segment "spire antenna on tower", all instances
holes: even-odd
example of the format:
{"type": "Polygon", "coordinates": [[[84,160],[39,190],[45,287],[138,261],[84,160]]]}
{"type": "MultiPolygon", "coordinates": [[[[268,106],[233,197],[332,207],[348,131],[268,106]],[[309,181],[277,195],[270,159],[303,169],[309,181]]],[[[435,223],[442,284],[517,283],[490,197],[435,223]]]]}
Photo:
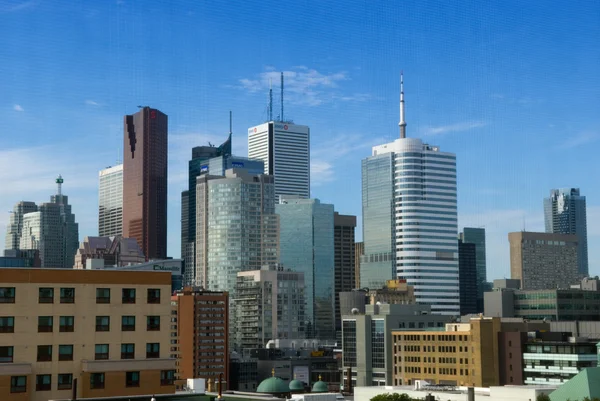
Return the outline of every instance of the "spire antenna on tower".
{"type": "Polygon", "coordinates": [[[232,112],[230,109],[229,116],[229,135],[232,135],[232,112]]]}
{"type": "Polygon", "coordinates": [[[273,99],[272,82],[272,78],[270,78],[269,100],[268,119],[269,121],[273,121],[273,99]]]}
{"type": "Polygon", "coordinates": [[[400,78],[400,122],[399,120],[400,136],[402,138],[406,138],[406,131],[405,110],[404,100],[403,81],[403,71],[401,71],[400,78]]]}
{"type": "Polygon", "coordinates": [[[285,121],[284,120],[284,74],[285,73],[281,72],[281,117],[281,122],[285,121]]]}

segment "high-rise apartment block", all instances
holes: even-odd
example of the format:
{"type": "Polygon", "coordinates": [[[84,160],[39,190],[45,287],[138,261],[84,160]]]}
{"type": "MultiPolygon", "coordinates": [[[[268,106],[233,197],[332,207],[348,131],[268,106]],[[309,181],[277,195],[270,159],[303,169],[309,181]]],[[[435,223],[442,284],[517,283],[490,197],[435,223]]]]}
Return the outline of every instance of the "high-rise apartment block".
{"type": "Polygon", "coordinates": [[[510,246],[511,279],[520,279],[522,290],[539,290],[561,288],[566,288],[580,281],[580,275],[578,269],[578,239],[577,235],[528,232],[514,232],[508,234],[510,246]]]}
{"type": "Polygon", "coordinates": [[[171,309],[170,299],[171,278],[169,272],[141,272],[61,269],[20,269],[0,269],[0,302],[3,306],[0,321],[0,358],[2,369],[0,376],[0,399],[41,401],[51,399],[70,399],[75,385],[78,398],[89,398],[174,393],[175,360],[169,358],[171,309]]]}
{"type": "Polygon", "coordinates": [[[177,371],[177,380],[196,378],[210,379],[214,384],[222,373],[224,381],[229,382],[229,348],[228,344],[229,320],[229,296],[227,292],[214,292],[192,287],[187,287],[173,295],[171,300],[173,313],[176,318],[176,345],[171,345],[175,353],[179,355],[177,371]]]}
{"type": "Polygon", "coordinates": [[[214,291],[226,291],[234,295],[238,271],[259,270],[262,266],[277,264],[279,257],[279,220],[275,212],[275,202],[273,177],[265,175],[252,175],[243,169],[232,169],[226,171],[224,176],[202,175],[198,177],[196,191],[196,265],[194,270],[186,269],[186,282],[214,291]]]}
{"type": "Polygon", "coordinates": [[[265,348],[268,341],[275,339],[305,339],[304,316],[304,275],[300,272],[294,272],[281,266],[265,266],[260,270],[241,272],[237,273],[236,297],[234,301],[234,316],[236,324],[235,341],[235,348],[239,350],[265,348]]]}
{"type": "Polygon", "coordinates": [[[282,265],[293,270],[304,273],[305,287],[305,324],[307,338],[335,339],[335,254],[334,223],[334,206],[329,204],[323,204],[317,199],[302,199],[297,196],[283,196],[275,209],[280,219],[280,258],[282,265]]]}
{"type": "Polygon", "coordinates": [[[7,238],[7,245],[12,245],[13,249],[32,250],[39,250],[39,256],[41,263],[41,267],[62,268],[72,268],[76,251],[79,243],[78,225],[75,221],[75,217],[68,202],[68,197],[62,194],[62,186],[63,180],[60,175],[56,180],[58,189],[56,195],[52,195],[50,201],[37,206],[37,211],[31,211],[27,213],[19,214],[28,210],[33,210],[35,205],[30,202],[20,202],[15,207],[15,222],[9,226],[9,232],[7,238]],[[18,248],[14,247],[18,237],[18,248]],[[16,236],[20,229],[20,237],[16,236]]]}
{"type": "Polygon", "coordinates": [[[262,160],[264,164],[264,173],[275,177],[275,194],[278,200],[283,195],[295,195],[305,198],[310,198],[310,130],[308,126],[298,125],[286,122],[270,121],[248,129],[248,152],[249,158],[262,160]]]}
{"type": "Polygon", "coordinates": [[[125,115],[124,120],[123,195],[123,236],[137,240],[147,259],[166,259],[167,255],[167,178],[168,144],[168,119],[167,115],[156,109],[145,106],[133,115],[125,115]]]}
{"type": "Polygon", "coordinates": [[[334,246],[335,280],[334,292],[335,296],[335,315],[336,337],[341,341],[341,317],[340,310],[339,293],[350,291],[355,287],[355,238],[356,216],[344,215],[334,212],[334,246]]]}
{"type": "Polygon", "coordinates": [[[550,197],[544,199],[545,229],[546,233],[569,234],[575,234],[578,238],[578,271],[581,276],[588,276],[587,224],[586,209],[586,197],[580,195],[580,188],[551,189],[550,197]]]}
{"type": "Polygon", "coordinates": [[[7,231],[5,239],[5,250],[16,250],[20,248],[20,242],[22,234],[23,220],[25,214],[38,211],[38,207],[34,202],[22,201],[15,204],[15,205],[11,213],[9,222],[7,226],[7,231]]]}
{"type": "Polygon", "coordinates": [[[122,235],[123,223],[123,165],[120,164],[115,166],[104,169],[99,172],[99,205],[98,236],[103,237],[122,235]]]}
{"type": "Polygon", "coordinates": [[[415,138],[406,138],[406,123],[404,119],[404,93],[401,85],[400,120],[400,138],[393,142],[373,147],[371,156],[362,161],[362,204],[364,255],[361,261],[361,287],[382,287],[386,281],[395,277],[407,280],[408,284],[414,286],[417,302],[431,305],[433,313],[457,315],[460,307],[458,273],[456,157],[454,153],[442,152],[439,147],[426,144],[415,138]]]}
{"type": "Polygon", "coordinates": [[[477,312],[483,312],[483,294],[488,289],[486,265],[486,237],[484,228],[479,228],[465,227],[460,235],[461,241],[465,244],[475,244],[476,281],[477,285],[477,304],[476,308],[477,312]]]}
{"type": "Polygon", "coordinates": [[[470,243],[465,243],[460,239],[458,240],[459,258],[459,276],[460,298],[460,314],[462,315],[475,314],[484,310],[478,310],[478,301],[477,270],[476,244],[470,243]]]}

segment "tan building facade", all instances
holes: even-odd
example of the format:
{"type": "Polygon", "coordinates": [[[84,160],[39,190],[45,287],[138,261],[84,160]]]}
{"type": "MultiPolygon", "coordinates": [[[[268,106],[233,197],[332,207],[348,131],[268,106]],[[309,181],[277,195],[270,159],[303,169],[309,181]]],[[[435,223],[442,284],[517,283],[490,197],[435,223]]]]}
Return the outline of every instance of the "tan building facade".
{"type": "Polygon", "coordinates": [[[149,272],[51,269],[0,269],[0,400],[40,401],[71,398],[75,382],[78,398],[174,393],[175,359],[169,358],[171,309],[170,302],[171,276],[169,272],[149,272]]]}
{"type": "Polygon", "coordinates": [[[425,380],[431,383],[465,386],[486,387],[499,385],[498,340],[498,334],[501,330],[501,322],[499,318],[474,318],[468,323],[452,323],[446,324],[446,331],[392,331],[393,343],[393,357],[394,385],[409,385],[414,384],[415,380],[425,380]]]}
{"type": "Polygon", "coordinates": [[[408,285],[405,279],[386,280],[386,286],[380,289],[371,289],[368,293],[369,303],[373,305],[378,302],[390,304],[412,304],[416,303],[416,300],[414,292],[414,286],[408,285]]]}

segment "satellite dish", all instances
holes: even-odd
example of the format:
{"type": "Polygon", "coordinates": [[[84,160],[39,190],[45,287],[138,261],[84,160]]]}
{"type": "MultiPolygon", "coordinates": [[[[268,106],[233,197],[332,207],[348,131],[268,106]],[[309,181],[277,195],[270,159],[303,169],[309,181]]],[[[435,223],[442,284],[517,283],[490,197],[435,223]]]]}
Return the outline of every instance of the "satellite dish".
{"type": "Polygon", "coordinates": [[[359,310],[356,308],[352,308],[351,312],[354,316],[355,315],[359,314],[359,310]]]}

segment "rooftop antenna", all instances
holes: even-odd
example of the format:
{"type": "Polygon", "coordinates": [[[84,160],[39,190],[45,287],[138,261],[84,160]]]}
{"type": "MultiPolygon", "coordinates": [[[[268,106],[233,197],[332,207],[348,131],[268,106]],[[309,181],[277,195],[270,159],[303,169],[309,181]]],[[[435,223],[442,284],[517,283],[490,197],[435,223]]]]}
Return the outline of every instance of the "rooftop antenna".
{"type": "Polygon", "coordinates": [[[232,112],[230,109],[229,116],[229,134],[231,137],[232,133],[232,112]]]}
{"type": "Polygon", "coordinates": [[[60,203],[62,203],[62,185],[64,181],[60,173],[55,182],[56,182],[58,189],[58,190],[57,194],[59,195],[60,203]]]}
{"type": "Polygon", "coordinates": [[[400,136],[402,138],[406,138],[406,132],[405,111],[404,102],[403,79],[403,71],[401,71],[400,78],[400,122],[399,120],[400,136]]]}
{"type": "Polygon", "coordinates": [[[281,117],[281,122],[285,121],[284,120],[284,74],[285,73],[281,72],[281,117]]]}
{"type": "Polygon", "coordinates": [[[269,100],[269,104],[268,117],[269,121],[273,121],[273,99],[272,82],[272,78],[270,78],[269,100]]]}

